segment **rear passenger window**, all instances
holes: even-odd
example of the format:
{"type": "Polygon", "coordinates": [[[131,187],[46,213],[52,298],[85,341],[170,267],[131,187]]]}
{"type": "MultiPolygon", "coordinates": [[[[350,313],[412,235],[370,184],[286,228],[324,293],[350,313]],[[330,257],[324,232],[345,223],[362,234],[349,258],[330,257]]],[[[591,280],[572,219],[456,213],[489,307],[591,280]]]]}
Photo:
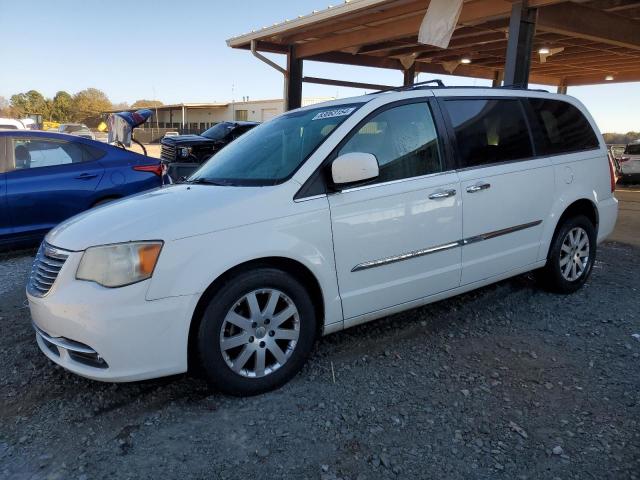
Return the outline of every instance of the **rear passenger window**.
{"type": "Polygon", "coordinates": [[[444,104],[450,118],[455,134],[459,159],[463,168],[489,164],[532,157],[533,153],[528,129],[521,106],[518,100],[464,99],[466,100],[446,100],[444,104]]]}
{"type": "Polygon", "coordinates": [[[589,123],[582,113],[574,106],[564,101],[543,99],[528,99],[539,127],[536,132],[535,137],[536,152],[540,155],[548,155],[559,154],[598,148],[599,144],[597,137],[589,123]]]}
{"type": "Polygon", "coordinates": [[[374,116],[352,136],[340,150],[339,154],[358,152],[370,153],[376,156],[379,166],[379,176],[374,183],[379,183],[436,173],[442,171],[442,165],[439,151],[437,133],[429,106],[426,102],[418,102],[389,108],[374,116]]]}

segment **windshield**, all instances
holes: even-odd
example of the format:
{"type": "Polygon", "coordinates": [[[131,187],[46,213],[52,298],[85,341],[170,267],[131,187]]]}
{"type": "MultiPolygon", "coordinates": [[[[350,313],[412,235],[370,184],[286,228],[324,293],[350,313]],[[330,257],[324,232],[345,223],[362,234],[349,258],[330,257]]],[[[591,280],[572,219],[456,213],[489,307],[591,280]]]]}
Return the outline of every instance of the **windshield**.
{"type": "Polygon", "coordinates": [[[631,144],[627,145],[627,146],[624,153],[630,155],[640,155],[640,143],[636,144],[631,144]]]}
{"type": "Polygon", "coordinates": [[[195,173],[190,177],[189,181],[204,183],[213,183],[229,185],[274,185],[284,180],[294,173],[297,169],[329,135],[332,131],[349,117],[361,105],[353,104],[295,111],[276,118],[257,127],[231,143],[215,155],[195,173]]]}
{"type": "Polygon", "coordinates": [[[232,131],[235,125],[226,122],[222,122],[217,124],[203,132],[201,135],[214,141],[221,140],[228,135],[228,133],[232,131]]]}

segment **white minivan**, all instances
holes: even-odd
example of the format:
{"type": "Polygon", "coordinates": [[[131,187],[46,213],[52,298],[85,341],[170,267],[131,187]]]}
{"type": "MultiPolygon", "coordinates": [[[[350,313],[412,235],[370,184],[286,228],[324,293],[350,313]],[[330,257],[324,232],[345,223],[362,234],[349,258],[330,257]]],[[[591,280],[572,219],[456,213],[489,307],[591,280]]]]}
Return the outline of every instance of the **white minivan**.
{"type": "Polygon", "coordinates": [[[592,272],[597,244],[612,232],[617,216],[613,172],[601,134],[580,101],[567,96],[527,90],[476,88],[436,88],[421,85],[295,109],[260,125],[222,150],[185,182],[99,207],[69,220],[49,232],[36,257],[27,290],[38,346],[51,360],[78,374],[103,381],[131,381],[176,374],[196,365],[216,388],[235,395],[257,394],[280,386],[300,371],[317,337],[458,294],[534,269],[543,287],[566,294],[580,288],[592,272]]]}

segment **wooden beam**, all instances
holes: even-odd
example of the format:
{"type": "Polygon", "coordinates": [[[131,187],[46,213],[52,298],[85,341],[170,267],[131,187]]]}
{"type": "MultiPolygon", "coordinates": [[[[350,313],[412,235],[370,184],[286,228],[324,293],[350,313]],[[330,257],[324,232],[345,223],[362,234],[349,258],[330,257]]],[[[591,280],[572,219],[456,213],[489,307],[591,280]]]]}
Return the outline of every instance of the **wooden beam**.
{"type": "Polygon", "coordinates": [[[640,22],[611,13],[570,2],[567,2],[538,9],[537,29],[544,31],[565,35],[640,50],[640,22]]]}
{"type": "Polygon", "coordinates": [[[384,85],[367,83],[340,80],[319,78],[317,77],[303,77],[302,81],[306,83],[310,83],[334,86],[342,86],[352,88],[359,88],[371,90],[383,90],[393,88],[393,87],[384,85]]]}
{"type": "Polygon", "coordinates": [[[381,21],[387,19],[420,12],[424,15],[428,5],[423,0],[396,7],[388,8],[379,7],[372,10],[356,12],[341,19],[336,19],[315,25],[311,25],[306,28],[287,35],[282,36],[282,43],[292,43],[306,40],[312,38],[320,38],[328,35],[332,35],[343,30],[381,21]]]}
{"type": "MultiPolygon", "coordinates": [[[[393,40],[417,34],[424,15],[420,11],[419,13],[396,20],[384,24],[342,34],[338,34],[301,44],[297,48],[298,55],[303,58],[356,46],[366,45],[374,43],[393,40]]],[[[475,0],[465,3],[459,19],[459,24],[473,24],[508,16],[511,11],[512,2],[508,0],[475,0]]],[[[558,0],[531,0],[529,3],[531,7],[558,3],[558,0]]]]}

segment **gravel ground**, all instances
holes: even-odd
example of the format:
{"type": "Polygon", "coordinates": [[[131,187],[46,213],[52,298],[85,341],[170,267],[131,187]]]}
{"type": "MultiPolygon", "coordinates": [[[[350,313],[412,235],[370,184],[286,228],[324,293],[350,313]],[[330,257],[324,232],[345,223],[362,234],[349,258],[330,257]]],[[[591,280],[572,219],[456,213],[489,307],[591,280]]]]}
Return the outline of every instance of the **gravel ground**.
{"type": "Polygon", "coordinates": [[[249,399],[229,398],[208,390],[201,380],[185,376],[131,384],[103,384],[76,377],[53,365],[37,350],[22,289],[32,256],[5,257],[0,263],[0,477],[21,479],[242,478],[375,479],[379,478],[640,479],[640,341],[631,335],[639,332],[640,249],[609,242],[601,247],[593,276],[584,289],[571,296],[559,296],[539,291],[529,276],[522,276],[451,299],[323,338],[303,372],[281,390],[249,399]]]}

